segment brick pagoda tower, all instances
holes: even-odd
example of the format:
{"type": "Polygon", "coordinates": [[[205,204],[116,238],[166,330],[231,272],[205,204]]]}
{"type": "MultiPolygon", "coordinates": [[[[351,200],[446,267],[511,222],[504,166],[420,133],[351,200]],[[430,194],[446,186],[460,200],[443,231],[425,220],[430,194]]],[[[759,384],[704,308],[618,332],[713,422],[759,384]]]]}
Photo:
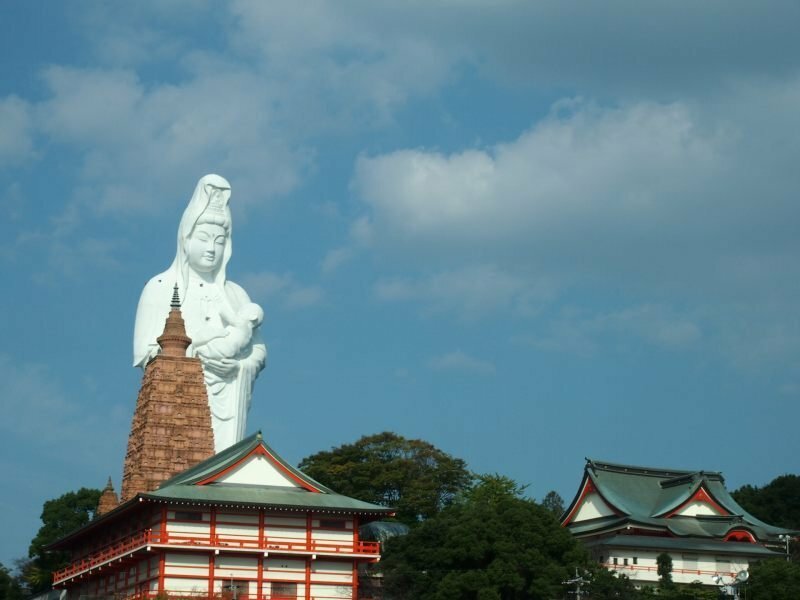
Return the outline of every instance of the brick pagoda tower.
{"type": "Polygon", "coordinates": [[[125,502],[140,493],[153,491],[165,480],[214,455],[214,442],[211,417],[200,359],[187,357],[185,352],[192,341],[186,334],[176,285],[164,331],[157,340],[162,350],[146,367],[134,414],[124,465],[120,502],[125,502]]]}

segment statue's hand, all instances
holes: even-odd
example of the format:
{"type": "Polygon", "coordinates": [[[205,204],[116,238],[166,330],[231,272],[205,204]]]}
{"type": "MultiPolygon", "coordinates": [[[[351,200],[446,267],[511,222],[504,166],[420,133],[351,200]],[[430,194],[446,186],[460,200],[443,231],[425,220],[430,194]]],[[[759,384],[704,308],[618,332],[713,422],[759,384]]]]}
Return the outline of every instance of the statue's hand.
{"type": "Polygon", "coordinates": [[[204,367],[213,374],[223,378],[227,378],[235,375],[239,368],[239,363],[237,360],[225,358],[218,359],[212,358],[208,358],[203,361],[204,367]]]}

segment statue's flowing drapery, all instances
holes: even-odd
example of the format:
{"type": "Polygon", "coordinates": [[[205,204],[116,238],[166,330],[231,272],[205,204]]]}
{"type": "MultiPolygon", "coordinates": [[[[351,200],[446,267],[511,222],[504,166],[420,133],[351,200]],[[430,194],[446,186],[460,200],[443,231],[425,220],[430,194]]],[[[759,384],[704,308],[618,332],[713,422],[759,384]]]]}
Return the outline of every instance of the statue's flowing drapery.
{"type": "MultiPolygon", "coordinates": [[[[200,180],[180,222],[175,260],[167,270],[155,276],[146,284],[138,304],[134,334],[133,365],[143,367],[158,353],[157,337],[161,334],[169,311],[173,288],[177,284],[182,304],[181,308],[189,337],[202,336],[211,329],[220,330],[231,323],[240,307],[251,301],[245,291],[235,283],[226,280],[226,267],[232,253],[229,200],[230,186],[226,180],[216,175],[207,175],[200,180]],[[221,214],[226,224],[227,235],[222,259],[211,279],[199,277],[189,263],[186,251],[187,243],[196,225],[207,210],[221,214]],[[212,204],[212,195],[216,193],[212,204]]],[[[257,328],[249,345],[235,356],[210,357],[233,359],[239,364],[236,372],[227,377],[218,377],[204,368],[217,452],[243,439],[246,428],[246,417],[251,403],[253,382],[263,368],[266,360],[266,347],[257,328]]],[[[193,346],[186,352],[193,356],[193,346]]]]}

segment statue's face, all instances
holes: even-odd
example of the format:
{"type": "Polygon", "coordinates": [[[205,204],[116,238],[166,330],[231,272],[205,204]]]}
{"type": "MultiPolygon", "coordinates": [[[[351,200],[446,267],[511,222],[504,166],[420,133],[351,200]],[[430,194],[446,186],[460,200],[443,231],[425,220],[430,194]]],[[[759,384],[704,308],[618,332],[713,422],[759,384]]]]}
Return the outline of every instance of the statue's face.
{"type": "Polygon", "coordinates": [[[189,237],[186,251],[190,267],[198,272],[212,272],[219,266],[224,254],[226,239],[226,231],[221,225],[207,224],[203,223],[196,226],[189,237]]]}

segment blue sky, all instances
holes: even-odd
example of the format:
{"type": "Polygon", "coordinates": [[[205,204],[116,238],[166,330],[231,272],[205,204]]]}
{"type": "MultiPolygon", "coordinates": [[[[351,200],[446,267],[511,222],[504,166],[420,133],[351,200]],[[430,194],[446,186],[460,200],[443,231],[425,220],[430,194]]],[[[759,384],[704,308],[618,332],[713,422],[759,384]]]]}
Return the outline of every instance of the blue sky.
{"type": "Polygon", "coordinates": [[[26,555],[44,501],[81,486],[102,487],[110,474],[118,485],[140,373],[129,365],[137,297],[148,278],[166,268],[174,256],[178,221],[199,177],[215,171],[232,182],[234,255],[227,271],[264,309],[269,359],[256,387],[248,429],[262,429],[270,443],[290,461],[385,429],[428,440],[481,472],[501,472],[527,485],[537,499],[553,488],[569,501],[580,479],[585,457],[636,464],[723,471],[730,489],[799,471],[796,435],[800,401],[799,237],[800,143],[800,7],[794,2],[476,2],[212,2],[30,2],[0,3],[0,161],[2,309],[0,463],[3,474],[1,562],[26,555]]]}

